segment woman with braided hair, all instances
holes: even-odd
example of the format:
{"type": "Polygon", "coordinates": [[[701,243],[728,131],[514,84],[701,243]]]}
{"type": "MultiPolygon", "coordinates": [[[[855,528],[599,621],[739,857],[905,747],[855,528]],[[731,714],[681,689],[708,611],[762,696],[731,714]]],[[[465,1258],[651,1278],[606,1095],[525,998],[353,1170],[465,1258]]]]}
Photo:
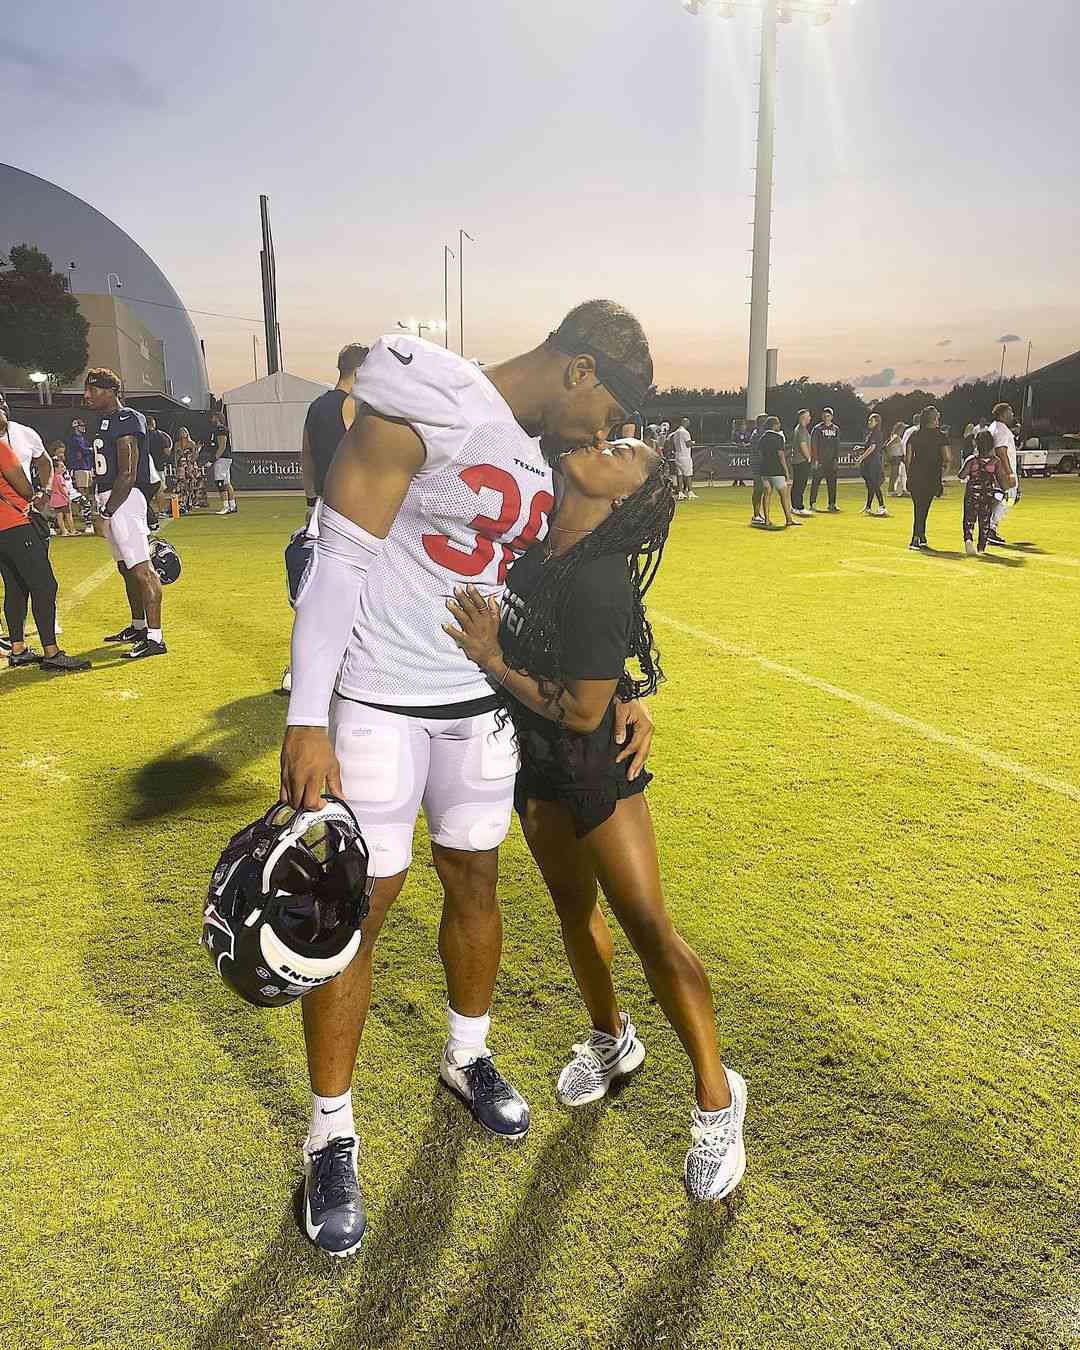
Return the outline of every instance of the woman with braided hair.
{"type": "Polygon", "coordinates": [[[591,1030],[560,1075],[556,1096],[566,1106],[582,1106],[599,1099],[640,1067],[646,1052],[629,1017],[620,1008],[611,979],[612,937],[597,902],[599,887],[636,952],[653,992],[692,1062],[697,1092],[684,1175],[691,1199],[719,1199],[735,1190],[746,1168],[742,1132],[747,1088],[740,1075],[724,1067],[717,1047],[711,990],[703,965],[673,927],[663,899],[652,820],[643,793],[652,776],[643,771],[631,779],[613,744],[614,701],[653,694],[663,677],[642,600],[658,569],[674,511],[674,496],[661,455],[642,442],[627,438],[575,450],[561,457],[565,491],[547,538],[519,557],[508,573],[501,620],[497,603],[471,587],[457,590],[448,605],[455,622],[444,627],[462,650],[488,674],[515,729],[521,762],[515,796],[526,839],[553,897],[572,971],[591,1017],[591,1030]],[[636,677],[625,668],[628,655],[641,673],[636,677]]]}

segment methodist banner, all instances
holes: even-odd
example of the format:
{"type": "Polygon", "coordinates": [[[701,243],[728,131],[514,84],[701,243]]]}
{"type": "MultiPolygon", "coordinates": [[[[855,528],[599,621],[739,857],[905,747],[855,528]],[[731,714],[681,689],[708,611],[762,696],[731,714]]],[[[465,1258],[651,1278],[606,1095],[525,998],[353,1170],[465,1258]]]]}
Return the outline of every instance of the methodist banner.
{"type": "MultiPolygon", "coordinates": [[[[699,445],[693,448],[694,478],[699,481],[728,481],[738,479],[749,481],[752,476],[750,450],[728,445],[711,446],[699,445]]],[[[837,461],[839,478],[855,478],[860,476],[860,471],[856,466],[856,460],[861,450],[855,447],[841,448],[837,461]]],[[[787,448],[788,462],[791,468],[790,448],[787,448]]]]}
{"type": "Polygon", "coordinates": [[[302,490],[301,456],[299,452],[264,453],[252,452],[235,452],[232,461],[232,484],[240,490],[251,489],[273,490],[288,489],[302,490]]]}

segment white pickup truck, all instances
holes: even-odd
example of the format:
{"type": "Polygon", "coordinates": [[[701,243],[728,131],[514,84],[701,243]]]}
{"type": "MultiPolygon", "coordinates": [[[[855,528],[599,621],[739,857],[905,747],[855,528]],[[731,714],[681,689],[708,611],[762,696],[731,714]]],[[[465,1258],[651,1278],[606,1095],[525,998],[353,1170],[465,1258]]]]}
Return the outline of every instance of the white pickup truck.
{"type": "Polygon", "coordinates": [[[1038,473],[1045,477],[1057,472],[1072,473],[1080,466],[1080,435],[1029,437],[1022,447],[1018,447],[1018,467],[1022,477],[1031,477],[1038,473]]]}

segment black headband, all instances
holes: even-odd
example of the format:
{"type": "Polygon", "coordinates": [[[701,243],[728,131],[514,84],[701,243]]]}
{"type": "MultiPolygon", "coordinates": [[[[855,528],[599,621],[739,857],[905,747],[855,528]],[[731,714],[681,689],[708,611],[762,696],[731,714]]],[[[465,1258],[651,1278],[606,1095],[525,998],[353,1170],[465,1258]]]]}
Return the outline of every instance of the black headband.
{"type": "Polygon", "coordinates": [[[119,380],[112,377],[100,376],[90,376],[85,380],[84,385],[119,392],[121,387],[119,380]]]}
{"type": "Polygon", "coordinates": [[[568,336],[561,338],[557,330],[549,335],[548,341],[558,350],[567,356],[588,355],[594,359],[598,380],[606,386],[615,397],[626,414],[628,420],[639,410],[648,393],[648,387],[624,365],[599,350],[586,341],[568,336]]]}

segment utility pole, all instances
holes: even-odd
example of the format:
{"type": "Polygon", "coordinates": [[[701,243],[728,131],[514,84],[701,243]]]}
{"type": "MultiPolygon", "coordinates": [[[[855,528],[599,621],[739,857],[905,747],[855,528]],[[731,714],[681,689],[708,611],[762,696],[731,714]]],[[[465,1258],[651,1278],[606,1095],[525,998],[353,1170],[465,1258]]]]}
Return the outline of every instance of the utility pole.
{"type": "Polygon", "coordinates": [[[260,209],[262,240],[262,249],[260,254],[267,367],[267,375],[272,374],[281,369],[280,348],[280,329],[277,318],[276,262],[271,231],[269,209],[269,198],[264,193],[260,198],[260,209]]]}
{"type": "Polygon", "coordinates": [[[476,242],[474,238],[463,229],[459,229],[459,249],[458,253],[459,271],[459,318],[460,354],[464,357],[465,353],[464,330],[464,293],[463,274],[464,240],[468,239],[471,242],[476,242]]]}
{"type": "Polygon", "coordinates": [[[766,411],[768,323],[775,122],[778,0],[764,0],[762,16],[754,224],[748,371],[746,415],[751,420],[766,411]]]}
{"type": "Polygon", "coordinates": [[[448,285],[448,276],[449,260],[457,257],[451,248],[444,244],[444,347],[448,348],[449,336],[448,285]]]}

